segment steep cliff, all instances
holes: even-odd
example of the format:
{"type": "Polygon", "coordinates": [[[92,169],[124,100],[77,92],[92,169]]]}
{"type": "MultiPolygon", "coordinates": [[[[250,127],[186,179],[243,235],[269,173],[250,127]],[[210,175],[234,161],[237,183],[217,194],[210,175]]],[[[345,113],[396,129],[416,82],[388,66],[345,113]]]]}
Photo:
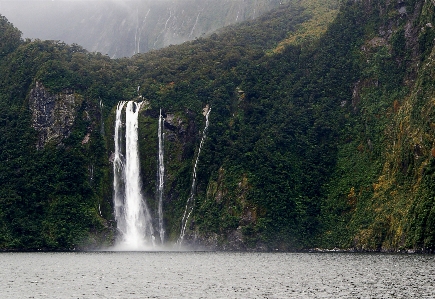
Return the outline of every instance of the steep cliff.
{"type": "Polygon", "coordinates": [[[434,202],[431,178],[433,159],[431,152],[433,145],[432,113],[433,89],[432,59],[435,33],[432,24],[434,20],[434,2],[402,1],[397,4],[380,2],[371,6],[370,17],[372,28],[367,27],[366,32],[356,52],[359,58],[359,67],[362,73],[354,84],[352,99],[342,105],[348,106],[349,128],[345,134],[347,140],[341,145],[335,178],[331,182],[329,196],[324,214],[326,219],[333,219],[326,228],[325,239],[332,238],[337,246],[369,250],[394,250],[410,248],[421,250],[433,250],[433,210],[434,202]]]}
{"type": "Polygon", "coordinates": [[[46,91],[44,87],[37,81],[35,87],[30,91],[29,98],[29,103],[32,116],[32,127],[39,133],[38,136],[37,148],[40,149],[44,147],[46,143],[51,141],[57,144],[63,139],[69,137],[79,108],[82,101],[70,91],[67,90],[63,93],[59,95],[52,95],[46,91]]]}
{"type": "Polygon", "coordinates": [[[169,243],[179,239],[185,206],[193,206],[183,238],[185,243],[227,250],[293,250],[320,247],[359,250],[408,250],[433,251],[435,234],[433,171],[435,155],[433,114],[434,100],[434,1],[402,1],[393,3],[378,0],[343,2],[338,13],[333,4],[313,1],[290,2],[254,20],[229,27],[209,37],[124,59],[113,59],[58,42],[21,41],[1,59],[0,102],[1,185],[0,247],[4,249],[71,248],[113,241],[116,225],[113,221],[111,157],[113,152],[114,112],[118,100],[145,100],[150,104],[139,112],[139,145],[143,192],[153,214],[157,213],[157,181],[158,121],[161,109],[164,119],[165,164],[164,219],[169,243]],[[320,6],[328,12],[327,29],[315,27],[323,19],[312,10],[320,6]],[[203,107],[211,108],[209,125],[199,158],[198,154],[206,122],[203,107]]]}

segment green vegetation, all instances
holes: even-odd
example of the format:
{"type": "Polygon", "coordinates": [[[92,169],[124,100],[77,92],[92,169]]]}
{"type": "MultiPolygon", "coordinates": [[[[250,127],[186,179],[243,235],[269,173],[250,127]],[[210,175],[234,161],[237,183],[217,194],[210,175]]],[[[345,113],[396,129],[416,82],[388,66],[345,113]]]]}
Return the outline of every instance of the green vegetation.
{"type": "MultiPolygon", "coordinates": [[[[151,211],[156,209],[155,199],[157,146],[157,120],[160,107],[166,116],[165,137],[166,184],[165,195],[165,224],[169,239],[177,240],[184,206],[191,190],[192,171],[204,124],[202,110],[207,104],[211,106],[210,125],[198,166],[195,208],[187,230],[187,240],[233,249],[270,249],[293,250],[316,247],[370,250],[435,250],[435,218],[433,177],[435,153],[434,46],[435,18],[432,3],[402,2],[399,6],[379,0],[372,2],[344,2],[337,13],[331,1],[326,8],[316,1],[286,4],[256,20],[225,28],[209,37],[124,59],[113,60],[100,54],[90,54],[78,46],[46,41],[19,41],[15,38],[1,47],[4,55],[0,57],[0,147],[2,184],[0,188],[0,249],[64,249],[83,248],[112,240],[114,230],[111,201],[111,166],[109,161],[113,147],[113,113],[117,101],[137,98],[137,88],[149,104],[140,114],[140,147],[142,182],[151,211]],[[29,107],[29,92],[39,82],[52,95],[71,92],[82,101],[72,128],[60,142],[47,142],[43,148],[35,150],[39,134],[32,126],[34,119],[29,107]],[[330,23],[328,29],[309,26],[319,22],[330,23]],[[318,14],[317,8],[325,8],[329,15],[318,14]]],[[[3,19],[6,32],[19,32],[3,19]]]]}
{"type": "Polygon", "coordinates": [[[0,29],[2,33],[2,35],[0,41],[0,59],[16,49],[20,44],[21,40],[21,32],[10,23],[4,16],[0,16],[0,29]]]}

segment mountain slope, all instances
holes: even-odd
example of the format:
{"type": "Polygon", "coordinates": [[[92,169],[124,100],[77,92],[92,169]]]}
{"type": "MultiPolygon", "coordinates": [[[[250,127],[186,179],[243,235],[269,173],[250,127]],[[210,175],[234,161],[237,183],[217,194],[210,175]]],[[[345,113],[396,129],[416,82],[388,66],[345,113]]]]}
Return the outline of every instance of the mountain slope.
{"type": "MultiPolygon", "coordinates": [[[[169,241],[178,240],[184,208],[191,192],[193,167],[205,122],[203,108],[211,106],[210,123],[198,163],[193,214],[188,220],[185,242],[213,248],[247,250],[290,250],[319,247],[364,250],[415,250],[430,251],[434,249],[433,144],[433,114],[434,3],[417,1],[394,3],[379,1],[343,2],[334,20],[320,37],[303,39],[312,24],[317,17],[306,3],[295,2],[284,5],[257,19],[228,27],[209,37],[124,59],[113,60],[103,55],[89,53],[78,46],[42,41],[11,43],[1,61],[0,101],[2,109],[2,177],[8,182],[1,187],[0,247],[5,249],[42,248],[50,249],[84,247],[112,240],[114,232],[110,159],[113,149],[114,107],[118,101],[145,98],[150,104],[140,112],[140,149],[143,192],[152,212],[156,214],[157,120],[161,108],[165,118],[165,148],[166,176],[164,196],[165,224],[169,241]],[[55,131],[53,124],[63,124],[55,131]]],[[[10,32],[18,32],[3,20],[10,32]]]]}
{"type": "Polygon", "coordinates": [[[433,202],[431,176],[433,138],[431,130],[431,104],[434,91],[430,82],[434,81],[431,72],[434,33],[432,29],[433,17],[433,3],[403,2],[398,7],[381,2],[371,11],[371,21],[378,26],[367,30],[359,50],[361,73],[359,80],[355,82],[352,98],[345,104],[349,106],[350,126],[345,136],[347,140],[341,147],[336,175],[330,186],[331,190],[325,213],[325,218],[334,217],[328,228],[326,238],[332,237],[339,247],[352,247],[369,250],[394,250],[405,248],[433,249],[433,202]]]}
{"type": "Polygon", "coordinates": [[[231,0],[218,1],[214,0],[150,1],[122,1],[106,0],[104,1],[46,1],[28,2],[12,1],[0,2],[0,12],[4,15],[23,31],[25,37],[55,40],[59,40],[70,44],[74,43],[79,44],[90,51],[96,51],[107,54],[111,57],[126,57],[194,39],[209,34],[218,29],[225,26],[254,18],[289,1],[269,0],[257,0],[253,1],[231,0]]]}

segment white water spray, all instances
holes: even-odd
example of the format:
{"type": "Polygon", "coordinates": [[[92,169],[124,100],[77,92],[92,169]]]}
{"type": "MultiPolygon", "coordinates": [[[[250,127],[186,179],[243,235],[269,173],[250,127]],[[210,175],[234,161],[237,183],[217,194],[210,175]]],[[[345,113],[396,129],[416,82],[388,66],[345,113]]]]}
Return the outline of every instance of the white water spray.
{"type": "Polygon", "coordinates": [[[164,175],[165,171],[164,164],[164,132],[163,134],[164,119],[162,115],[161,108],[160,113],[158,127],[158,145],[159,149],[158,154],[158,186],[157,190],[158,204],[159,228],[160,238],[162,244],[164,243],[165,235],[163,220],[163,204],[164,182],[164,175]]]}
{"type": "Polygon", "coordinates": [[[113,163],[113,169],[114,177],[113,181],[114,195],[114,209],[115,219],[117,223],[118,230],[123,234],[126,232],[122,230],[125,229],[125,223],[123,215],[124,213],[124,186],[123,182],[124,174],[124,168],[125,160],[122,154],[121,149],[121,144],[120,133],[122,125],[122,115],[121,117],[122,109],[127,102],[123,101],[118,103],[116,111],[115,128],[115,133],[114,137],[115,149],[113,163]]]}
{"type": "Polygon", "coordinates": [[[120,249],[127,250],[143,250],[152,245],[154,240],[153,229],[151,221],[150,213],[141,193],[140,170],[138,144],[138,115],[142,103],[137,103],[129,101],[126,107],[126,115],[125,138],[126,136],[125,164],[123,161],[120,145],[119,131],[122,123],[121,118],[121,113],[125,102],[119,103],[117,107],[115,129],[115,149],[114,170],[115,215],[117,222],[118,228],[122,235],[119,245],[120,249]],[[120,172],[122,172],[123,186],[123,190],[119,188],[122,184],[120,182],[120,172]],[[121,161],[116,163],[115,161],[121,161]]]}
{"type": "Polygon", "coordinates": [[[192,179],[191,192],[189,197],[186,203],[185,209],[182,220],[181,226],[181,230],[179,238],[177,242],[180,246],[184,239],[186,227],[190,216],[193,211],[194,201],[194,197],[196,189],[196,185],[197,167],[198,162],[202,147],[206,137],[206,133],[209,125],[209,115],[211,111],[211,108],[209,108],[205,115],[206,119],[206,123],[203,131],[201,140],[197,155],[194,166],[193,171],[192,179]]]}

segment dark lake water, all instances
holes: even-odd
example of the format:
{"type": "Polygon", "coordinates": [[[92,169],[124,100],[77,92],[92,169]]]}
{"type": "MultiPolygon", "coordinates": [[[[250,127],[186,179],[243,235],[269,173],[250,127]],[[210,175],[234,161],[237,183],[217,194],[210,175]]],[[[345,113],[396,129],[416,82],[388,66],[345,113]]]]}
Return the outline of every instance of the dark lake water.
{"type": "Polygon", "coordinates": [[[337,253],[236,253],[214,252],[88,252],[86,253],[0,253],[0,298],[208,298],[435,298],[435,255],[404,255],[337,253]]]}

